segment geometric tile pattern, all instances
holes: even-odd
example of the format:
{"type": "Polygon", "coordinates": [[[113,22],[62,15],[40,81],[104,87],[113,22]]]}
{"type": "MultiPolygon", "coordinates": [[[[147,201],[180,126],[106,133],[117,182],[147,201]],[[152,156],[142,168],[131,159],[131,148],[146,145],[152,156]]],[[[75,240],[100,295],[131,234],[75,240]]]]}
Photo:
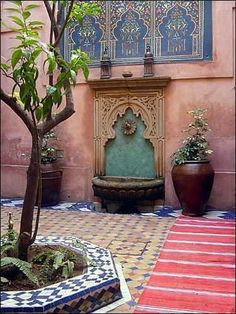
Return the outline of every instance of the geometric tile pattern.
{"type": "MultiPolygon", "coordinates": [[[[89,211],[94,211],[95,209],[93,202],[81,202],[77,203],[65,202],[60,202],[59,204],[54,206],[48,206],[43,208],[58,210],[70,210],[89,211]]],[[[2,198],[0,201],[1,206],[9,207],[13,207],[11,206],[22,208],[23,203],[23,199],[21,198],[2,198]]]]}
{"type": "Polygon", "coordinates": [[[64,55],[67,59],[71,50],[80,48],[89,54],[94,63],[98,65],[106,45],[109,49],[109,54],[114,64],[126,63],[142,63],[146,44],[149,43],[154,56],[154,61],[163,62],[178,60],[196,60],[211,59],[212,50],[211,26],[211,1],[167,1],[129,1],[117,0],[115,1],[97,1],[101,9],[100,13],[95,17],[85,17],[83,21],[83,28],[78,22],[73,24],[66,29],[62,47],[64,55]]]}
{"type": "MultiPolygon", "coordinates": [[[[126,298],[126,303],[122,305],[120,300],[114,302],[118,307],[114,309],[105,307],[110,313],[133,313],[142,292],[149,278],[170,228],[175,221],[175,217],[180,214],[180,209],[174,209],[170,206],[157,207],[158,215],[121,215],[95,211],[71,210],[67,208],[59,207],[66,203],[60,203],[57,210],[53,210],[44,208],[41,212],[38,234],[46,236],[49,235],[74,236],[104,248],[109,247],[116,264],[120,265],[131,296],[126,298]],[[148,243],[141,255],[129,255],[128,251],[124,254],[120,254],[116,246],[109,246],[110,243],[117,243],[114,241],[120,241],[126,244],[132,243],[148,243]]],[[[21,206],[15,206],[11,204],[10,206],[1,206],[1,233],[6,232],[8,217],[8,212],[11,211],[13,216],[14,228],[18,231],[20,224],[21,206]]],[[[218,218],[225,219],[236,217],[234,211],[218,211],[211,209],[207,216],[215,214],[218,218]]],[[[102,307],[97,313],[105,313],[102,307]]],[[[76,203],[69,203],[71,206],[76,203]]]]}
{"type": "MultiPolygon", "coordinates": [[[[93,202],[61,202],[55,206],[45,207],[42,208],[53,210],[61,210],[87,212],[96,212],[95,205],[93,202]]],[[[179,217],[182,213],[181,208],[165,205],[163,206],[158,206],[155,208],[153,213],[148,213],[132,214],[134,215],[156,217],[171,217],[175,218],[179,217]]],[[[232,219],[236,218],[235,211],[230,209],[224,210],[213,208],[207,207],[202,217],[209,218],[232,219]]],[[[22,198],[7,198],[3,199],[0,199],[1,206],[8,207],[15,207],[22,208],[23,202],[22,198]]]]}
{"type": "MultiPolygon", "coordinates": [[[[1,296],[1,312],[34,312],[41,313],[45,312],[56,313],[60,312],[67,313],[86,313],[99,308],[121,298],[120,284],[113,259],[111,253],[105,249],[81,240],[87,253],[88,259],[94,262],[95,266],[91,265],[87,268],[87,272],[83,274],[40,289],[23,292],[14,291],[6,292],[2,291],[1,296]]],[[[38,236],[34,244],[48,244],[53,245],[60,244],[82,253],[80,249],[72,244],[77,239],[74,237],[42,236],[38,236]]]]}
{"type": "Polygon", "coordinates": [[[126,255],[130,255],[141,256],[143,253],[145,249],[148,244],[148,242],[137,242],[139,241],[133,242],[128,242],[125,240],[121,241],[117,240],[112,240],[108,246],[107,245],[107,249],[112,251],[114,253],[112,254],[126,255]]]}
{"type": "Polygon", "coordinates": [[[121,285],[117,284],[104,289],[104,288],[97,290],[93,293],[89,293],[84,296],[77,299],[75,299],[64,304],[58,306],[47,312],[50,313],[89,313],[95,310],[105,306],[110,303],[115,301],[120,298],[120,294],[116,292],[119,291],[120,286],[121,285]]]}
{"type": "MultiPolygon", "coordinates": [[[[170,226],[174,223],[175,218],[171,217],[148,217],[137,215],[123,215],[95,212],[94,211],[86,212],[75,210],[68,210],[64,209],[58,210],[44,209],[41,211],[38,235],[48,236],[53,235],[68,237],[72,236],[94,244],[100,247],[106,248],[113,241],[117,240],[128,243],[148,243],[142,254],[143,255],[132,255],[122,254],[110,248],[115,264],[119,264],[125,279],[125,286],[128,286],[128,291],[125,298],[119,300],[114,302],[114,306],[119,306],[114,308],[112,302],[110,307],[101,308],[98,313],[105,313],[104,311],[119,313],[132,313],[142,292],[143,287],[149,278],[152,269],[155,263],[170,226]]],[[[21,208],[17,207],[1,207],[1,230],[2,234],[6,232],[8,217],[8,212],[12,212],[14,228],[17,232],[20,226],[21,208]]],[[[122,288],[122,296],[124,295],[122,288]]]]}

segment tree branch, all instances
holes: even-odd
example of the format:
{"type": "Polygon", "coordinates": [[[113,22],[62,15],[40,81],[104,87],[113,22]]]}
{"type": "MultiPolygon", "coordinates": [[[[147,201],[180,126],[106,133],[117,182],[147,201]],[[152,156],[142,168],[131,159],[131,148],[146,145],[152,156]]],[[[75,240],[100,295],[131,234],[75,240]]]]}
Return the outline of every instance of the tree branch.
{"type": "Polygon", "coordinates": [[[9,97],[1,88],[0,93],[0,99],[6,103],[23,121],[30,132],[32,134],[34,128],[33,123],[29,116],[28,115],[17,103],[15,99],[16,98],[9,97]]]}
{"type": "Polygon", "coordinates": [[[54,33],[54,37],[57,38],[59,33],[58,27],[56,22],[55,17],[53,14],[51,7],[48,1],[46,0],[44,0],[44,4],[48,13],[51,23],[52,28],[54,33]]]}
{"type": "Polygon", "coordinates": [[[64,22],[64,23],[61,28],[58,36],[56,38],[55,36],[55,41],[53,45],[53,47],[57,47],[58,44],[63,34],[67,23],[71,14],[72,8],[73,8],[74,0],[71,0],[69,8],[67,14],[66,18],[64,22]]]}
{"type": "Polygon", "coordinates": [[[63,110],[57,114],[50,120],[46,121],[39,125],[38,129],[39,129],[43,135],[49,131],[57,125],[68,118],[75,112],[73,98],[71,88],[70,86],[66,91],[66,104],[63,110]]]}
{"type": "Polygon", "coordinates": [[[17,80],[13,79],[15,78],[9,74],[2,68],[0,69],[3,71],[3,75],[7,77],[8,78],[12,79],[15,83],[16,85],[20,87],[20,86],[17,80]]]}
{"type": "Polygon", "coordinates": [[[39,221],[41,209],[42,193],[42,178],[41,165],[40,160],[41,162],[42,143],[42,137],[39,137],[39,131],[37,127],[37,123],[35,117],[34,112],[32,109],[30,110],[33,122],[34,127],[36,131],[37,143],[37,155],[40,156],[39,163],[38,167],[39,167],[38,171],[39,171],[38,191],[37,195],[38,197],[37,204],[38,210],[37,208],[37,213],[36,217],[35,226],[34,232],[32,238],[31,236],[30,244],[33,244],[36,238],[38,230],[39,225],[39,221]]]}
{"type": "Polygon", "coordinates": [[[57,21],[56,22],[58,26],[59,24],[61,29],[61,25],[60,25],[62,18],[63,9],[64,9],[63,5],[60,6],[60,9],[58,4],[57,18],[57,21]]]}

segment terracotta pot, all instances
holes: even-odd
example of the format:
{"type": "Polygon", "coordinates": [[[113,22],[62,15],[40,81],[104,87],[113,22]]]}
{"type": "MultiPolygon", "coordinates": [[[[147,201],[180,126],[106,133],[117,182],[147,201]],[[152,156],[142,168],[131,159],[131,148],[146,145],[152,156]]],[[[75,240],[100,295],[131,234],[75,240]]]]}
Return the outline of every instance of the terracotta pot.
{"type": "MultiPolygon", "coordinates": [[[[43,167],[42,172],[42,198],[41,205],[44,206],[53,206],[57,205],[60,201],[60,196],[62,177],[62,170],[51,169],[53,168],[51,167],[43,167]]],[[[36,203],[36,205],[38,201],[37,199],[36,203]]]]}
{"type": "Polygon", "coordinates": [[[212,189],[214,177],[214,171],[211,165],[209,160],[205,160],[201,161],[187,161],[183,164],[174,166],[171,173],[174,186],[176,194],[178,198],[182,208],[182,214],[189,216],[200,216],[203,214],[212,189]]]}

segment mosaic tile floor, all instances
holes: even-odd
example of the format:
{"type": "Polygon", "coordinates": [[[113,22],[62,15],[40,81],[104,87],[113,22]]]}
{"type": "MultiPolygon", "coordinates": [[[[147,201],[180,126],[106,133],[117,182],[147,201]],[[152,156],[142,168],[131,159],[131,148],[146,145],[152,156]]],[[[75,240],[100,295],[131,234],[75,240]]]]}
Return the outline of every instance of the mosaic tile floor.
{"type": "MultiPolygon", "coordinates": [[[[135,307],[153,268],[160,250],[167,235],[168,230],[175,220],[173,217],[143,217],[131,215],[117,215],[93,212],[71,211],[62,209],[59,211],[42,209],[38,235],[48,235],[75,236],[99,246],[107,248],[112,252],[115,262],[121,265],[131,296],[131,300],[115,309],[110,311],[116,313],[132,313],[135,307]],[[135,248],[136,242],[140,244],[135,248]]],[[[8,212],[12,211],[15,229],[18,230],[19,226],[21,209],[18,207],[7,206],[7,207],[2,206],[1,211],[1,218],[2,232],[6,231],[8,212]]]]}
{"type": "MultiPolygon", "coordinates": [[[[181,213],[180,209],[176,209],[169,206],[165,206],[156,210],[155,214],[129,215],[122,215],[103,213],[97,213],[92,203],[61,203],[57,206],[49,208],[44,208],[41,212],[41,216],[38,235],[42,235],[77,236],[96,245],[109,249],[112,253],[116,263],[121,265],[125,279],[131,295],[131,299],[124,304],[119,306],[115,309],[105,311],[112,313],[132,313],[147,282],[158,257],[170,227],[174,224],[175,220],[181,213]]],[[[1,219],[2,233],[6,230],[6,224],[9,210],[13,213],[13,219],[16,230],[18,230],[22,203],[22,199],[1,199],[1,219]]],[[[207,210],[205,217],[225,219],[234,218],[236,213],[232,211],[207,210]]]]}
{"type": "MultiPolygon", "coordinates": [[[[95,205],[91,202],[60,202],[57,206],[45,207],[46,209],[57,210],[68,210],[72,211],[91,212],[96,212],[95,205]]],[[[178,218],[181,214],[181,208],[177,208],[170,206],[167,205],[163,206],[157,206],[154,213],[150,213],[134,214],[137,215],[142,216],[165,217],[173,217],[178,218]]],[[[235,219],[235,211],[229,209],[227,210],[222,210],[208,207],[202,217],[209,218],[235,219]]],[[[0,199],[1,206],[12,207],[16,207],[21,208],[23,203],[23,199],[19,198],[13,198],[9,199],[0,199]]]]}

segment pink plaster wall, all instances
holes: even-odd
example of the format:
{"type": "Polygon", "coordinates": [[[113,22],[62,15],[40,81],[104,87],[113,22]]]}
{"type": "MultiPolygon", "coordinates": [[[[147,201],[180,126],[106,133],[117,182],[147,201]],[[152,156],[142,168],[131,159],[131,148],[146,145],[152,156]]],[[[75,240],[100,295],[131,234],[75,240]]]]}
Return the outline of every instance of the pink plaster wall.
{"type": "MultiPolygon", "coordinates": [[[[235,169],[234,160],[235,148],[234,144],[235,128],[235,85],[234,62],[235,58],[234,45],[234,28],[235,6],[234,1],[213,1],[213,61],[180,63],[158,64],[154,66],[155,75],[171,76],[172,80],[165,90],[165,180],[166,204],[179,205],[174,192],[170,176],[171,166],[169,157],[176,148],[182,136],[181,131],[188,123],[187,111],[199,106],[208,108],[209,123],[212,131],[208,136],[214,153],[211,158],[215,173],[215,180],[209,203],[209,205],[219,208],[234,208],[235,192],[235,169]]],[[[73,89],[73,93],[76,106],[76,113],[68,120],[62,123],[56,130],[59,140],[58,144],[64,151],[64,159],[59,162],[64,171],[62,186],[61,199],[77,201],[94,200],[91,182],[93,175],[93,125],[94,121],[93,93],[81,75],[78,79],[78,85],[73,89]]],[[[6,197],[13,196],[23,196],[25,187],[25,175],[28,161],[25,155],[30,151],[30,138],[28,132],[21,121],[3,104],[1,122],[2,185],[2,196],[6,197]]],[[[124,70],[129,70],[137,77],[143,76],[143,66],[128,65],[130,66],[113,66],[112,71],[112,77],[121,77],[124,70]]],[[[2,55],[7,56],[9,46],[13,45],[8,39],[12,34],[2,29],[2,55]]],[[[100,68],[91,68],[89,79],[100,77],[100,68]]],[[[9,88],[9,82],[4,79],[2,83],[2,88],[9,88]]],[[[46,16],[42,8],[37,13],[38,18],[46,16]]],[[[42,85],[38,87],[43,91],[46,81],[42,76],[42,85]]],[[[2,1],[0,6],[4,7],[6,1],[2,1]]],[[[41,33],[45,36],[45,30],[41,33]]]]}

